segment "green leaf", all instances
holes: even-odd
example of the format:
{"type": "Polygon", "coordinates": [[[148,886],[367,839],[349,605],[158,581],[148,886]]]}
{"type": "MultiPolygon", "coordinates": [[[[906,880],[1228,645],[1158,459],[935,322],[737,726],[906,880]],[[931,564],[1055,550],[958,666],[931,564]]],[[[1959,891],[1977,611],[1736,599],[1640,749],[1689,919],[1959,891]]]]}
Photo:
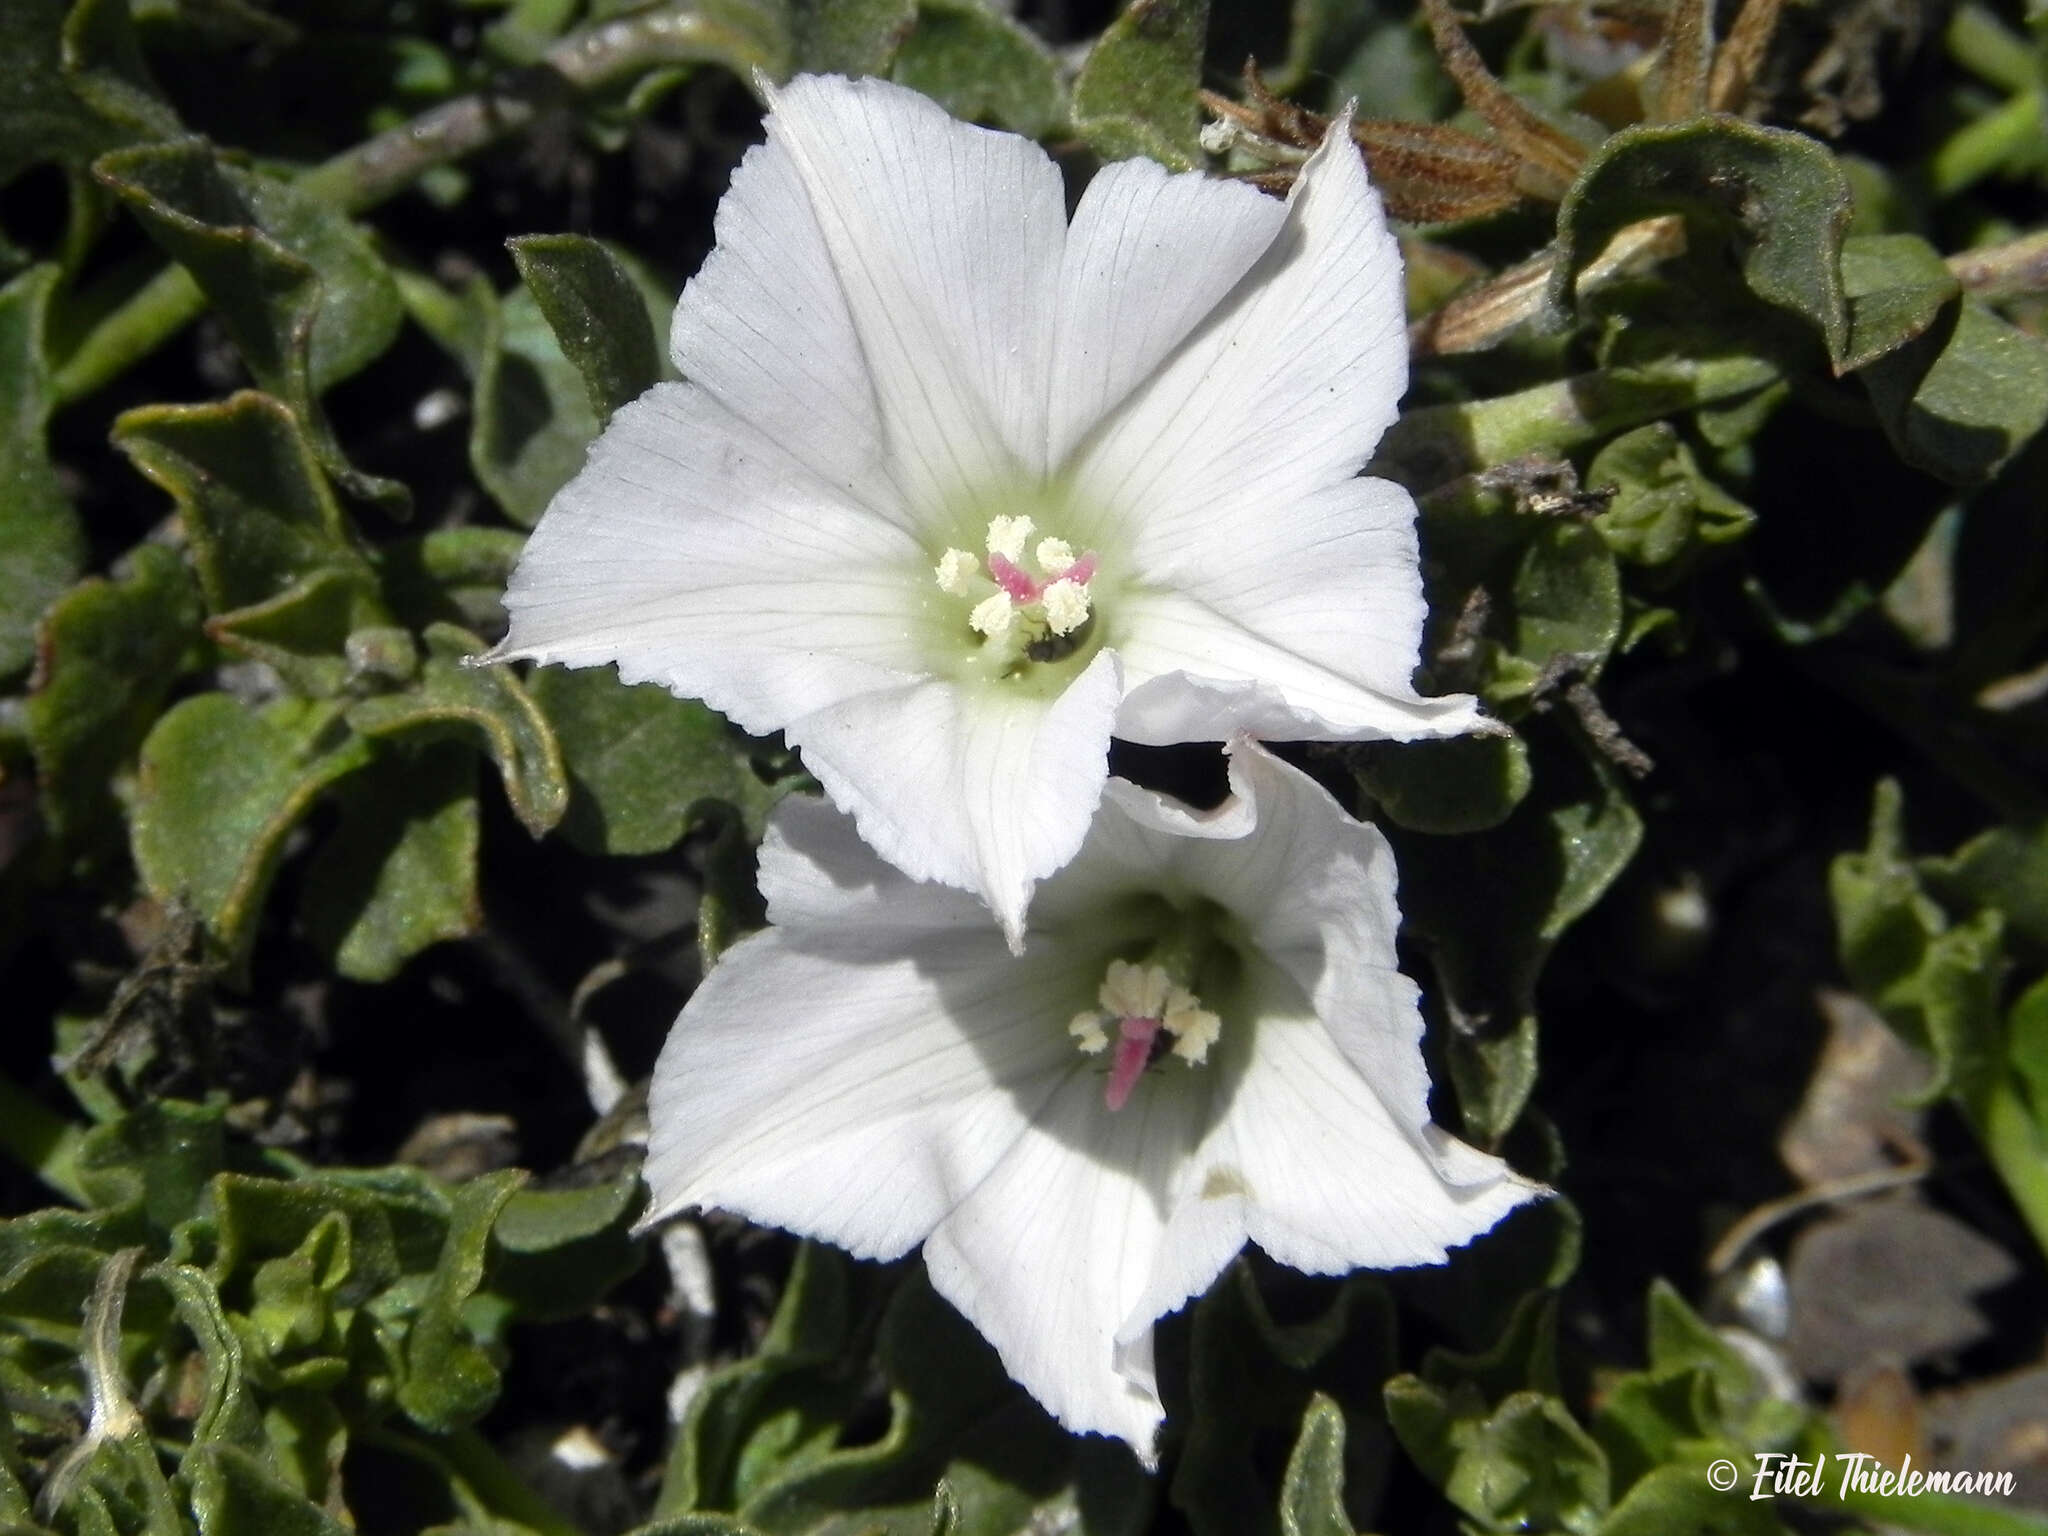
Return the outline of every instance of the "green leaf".
{"type": "Polygon", "coordinates": [[[153,406],[127,412],[115,423],[114,441],[147,477],[172,496],[190,541],[193,563],[213,619],[208,632],[227,647],[275,667],[295,691],[317,697],[340,693],[353,671],[345,653],[347,636],[358,628],[388,623],[371,567],[323,471],[316,446],[302,424],[280,400],[247,390],[220,402],[199,406],[153,406]]]}
{"type": "Polygon", "coordinates": [[[581,374],[599,422],[655,385],[665,374],[659,332],[669,306],[663,297],[648,290],[609,248],[597,241],[575,234],[525,236],[507,242],[519,272],[562,352],[581,374]]]}
{"type": "Polygon", "coordinates": [[[738,1507],[751,1484],[760,1482],[763,1462],[771,1473],[785,1461],[806,1462],[831,1439],[834,1413],[847,1405],[844,1391],[804,1380],[806,1370],[829,1363],[844,1347],[850,1325],[848,1261],[831,1250],[807,1242],[799,1247],[770,1328],[753,1355],[715,1374],[699,1391],[675,1439],[656,1514],[738,1507]]]}
{"type": "Polygon", "coordinates": [[[140,138],[165,136],[179,131],[175,114],[150,85],[128,29],[128,6],[120,0],[10,0],[0,8],[0,54],[9,64],[0,74],[0,188],[31,166],[53,161],[77,169],[105,151],[140,138]]]}
{"type": "MultiPolygon", "coordinates": [[[[53,403],[44,337],[48,305],[58,277],[55,266],[32,267],[0,291],[0,679],[22,671],[35,656],[36,621],[77,575],[86,555],[83,529],[48,455],[47,426],[53,403]]],[[[18,141],[0,138],[0,157],[18,141]]],[[[19,59],[6,73],[10,79],[19,77],[19,59]]],[[[8,87],[0,84],[0,103],[8,87]]]]}
{"type": "Polygon", "coordinates": [[[169,549],[145,543],[130,553],[125,576],[84,582],[61,597],[44,619],[40,640],[42,660],[36,687],[25,703],[25,724],[36,759],[41,809],[56,837],[68,846],[118,835],[121,826],[112,786],[116,777],[130,766],[198,636],[200,597],[182,561],[169,549]]]}
{"type": "Polygon", "coordinates": [[[1388,1383],[1386,1397],[1389,1417],[1402,1444],[1417,1464],[1482,1531],[1560,1530],[1586,1536],[1597,1528],[1609,1502],[1609,1476],[1605,1456],[1557,1398],[1534,1392],[1512,1393],[1489,1413],[1475,1392],[1447,1394],[1410,1375],[1388,1383]]]}
{"type": "Polygon", "coordinates": [[[221,951],[237,965],[246,955],[265,895],[289,834],[323,791],[369,761],[368,746],[348,732],[336,705],[281,699],[257,711],[224,693],[209,693],[184,701],[162,716],[143,744],[132,822],[132,849],[145,887],[159,902],[189,904],[221,951]]]}
{"type": "Polygon", "coordinates": [[[1342,1411],[1332,1398],[1318,1392],[1312,1397],[1288,1463],[1281,1493],[1280,1512],[1280,1536],[1357,1536],[1344,1508],[1344,1451],[1346,1428],[1342,1411]]]}
{"type": "Polygon", "coordinates": [[[380,545],[376,553],[386,599],[404,623],[419,630],[434,622],[449,622],[480,633],[502,632],[507,621],[501,598],[525,542],[525,535],[510,529],[481,527],[439,529],[417,538],[380,545]]]}
{"type": "Polygon", "coordinates": [[[2005,967],[2000,912],[1988,907],[1957,926],[1923,890],[1904,844],[1902,795],[1895,781],[1885,780],[1876,789],[1869,846],[1864,852],[1838,855],[1829,872],[1842,963],[1852,983],[1904,1039],[1933,1058],[1935,1073],[1925,1098],[1954,1093],[1973,1106],[1995,1081],[2000,1068],[1998,994],[2005,967]]]}
{"type": "Polygon", "coordinates": [[[982,0],[918,0],[916,24],[895,50],[892,78],[935,99],[962,120],[994,123],[1034,138],[1056,131],[1066,118],[1066,98],[1056,60],[1032,32],[982,0]]]}
{"type": "Polygon", "coordinates": [[[355,981],[382,982],[394,976],[411,956],[435,943],[474,933],[482,922],[477,888],[478,816],[475,755],[464,742],[429,742],[411,751],[401,745],[351,777],[338,791],[341,820],[308,869],[302,916],[309,938],[329,957],[338,974],[355,981]]]}
{"type": "Polygon", "coordinates": [[[316,397],[381,355],[396,337],[404,313],[391,275],[366,234],[337,210],[296,190],[290,183],[229,162],[201,139],[118,151],[99,160],[95,173],[131,208],[155,242],[190,273],[223,321],[260,387],[288,402],[312,426],[316,397]]]}
{"type": "Polygon", "coordinates": [[[1967,297],[1947,308],[1924,333],[1857,372],[1899,457],[1953,484],[1972,485],[1991,478],[2048,423],[2048,344],[2008,323],[1979,301],[1967,297]]]}
{"type": "MultiPolygon", "coordinates": [[[[1718,114],[1672,124],[1639,124],[1614,134],[1592,154],[1559,211],[1560,257],[1552,272],[1551,302],[1569,311],[1579,274],[1622,227],[1644,219],[1674,212],[1686,219],[1688,247],[1695,253],[1733,251],[1743,284],[1762,302],[1797,314],[1819,330],[1831,358],[1842,359],[1849,346],[1849,321],[1838,263],[1852,207],[1849,185],[1830,151],[1805,134],[1756,125],[1718,114]]],[[[1694,270],[1711,275],[1712,266],[1694,261],[1694,270]]]]}
{"type": "Polygon", "coordinates": [[[351,1527],[345,1526],[312,1502],[251,1453],[231,1445],[212,1444],[199,1449],[189,1459],[185,1474],[190,1480],[193,1511],[205,1536],[350,1536],[351,1527]]]}
{"type": "Polygon", "coordinates": [[[1702,473],[1689,447],[1668,422],[1649,424],[1614,439],[1595,456],[1584,479],[1591,489],[1613,488],[1613,499],[1593,524],[1618,559],[1633,565],[1660,571],[1690,563],[1687,557],[1743,537],[1755,521],[1753,513],[1702,473]]]}
{"type": "Polygon", "coordinates": [[[481,484],[514,523],[531,528],[553,497],[581,467],[600,426],[582,373],[565,355],[531,290],[523,285],[501,299],[480,276],[455,296],[425,278],[400,276],[400,289],[410,314],[469,372],[473,386],[470,462],[481,484]]]}
{"type": "Polygon", "coordinates": [[[664,851],[681,838],[704,800],[725,801],[738,809],[751,836],[759,837],[766,813],[782,793],[755,774],[742,742],[717,714],[700,704],[679,699],[654,685],[624,686],[610,667],[573,670],[551,667],[536,669],[526,687],[558,738],[572,787],[572,799],[561,829],[574,845],[591,853],[642,854],[664,851]]]}
{"type": "Polygon", "coordinates": [[[790,7],[792,40],[791,59],[793,72],[838,73],[855,77],[883,73],[918,19],[918,0],[794,0],[790,7]]]}
{"type": "Polygon", "coordinates": [[[2015,1003],[2007,1019],[2007,1059],[2025,1088],[2029,1107],[2044,1144],[2048,1144],[2048,976],[2030,987],[2015,1003]]]}
{"type": "Polygon", "coordinates": [[[478,1419],[496,1398],[499,1386],[498,1369],[470,1337],[462,1308],[482,1282],[490,1232],[501,1211],[527,1175],[515,1169],[481,1176],[458,1188],[454,1195],[444,1248],[411,1333],[406,1354],[407,1374],[398,1391],[398,1404],[413,1421],[433,1433],[450,1433],[478,1419]]]}
{"type": "Polygon", "coordinates": [[[1347,756],[1360,785],[1392,822],[1413,831],[1447,836],[1483,831],[1502,823],[1524,799],[1532,783],[1526,744],[1518,735],[1470,735],[1409,743],[1372,743],[1353,749],[1347,756]]]}
{"type": "Polygon", "coordinates": [[[1073,94],[1074,127],[1104,160],[1144,154],[1178,171],[1201,165],[1199,90],[1209,13],[1208,0],[1132,0],[1095,44],[1076,79],[1073,94]]]}
{"type": "Polygon", "coordinates": [[[1456,480],[1423,499],[1421,524],[1428,594],[1436,618],[1425,649],[1439,653],[1448,646],[1467,655],[1454,681],[1479,691],[1493,707],[1516,719],[1537,690],[1558,686],[1558,666],[1568,663],[1571,675],[1594,679],[1620,638],[1625,613],[1618,565],[1604,538],[1588,524],[1546,513],[1528,488],[1513,491],[1484,477],[1456,480]],[[1475,603],[1484,623],[1470,635],[1458,615],[1475,603]]]}
{"type": "Polygon", "coordinates": [[[1933,246],[1915,235],[1882,234],[1849,237],[1842,246],[1841,265],[1844,290],[1849,302],[1850,340],[1840,368],[1845,372],[1862,368],[1924,334],[1962,293],[1961,286],[1933,246]]]}
{"type": "Polygon", "coordinates": [[[1169,1495],[1199,1536],[1245,1536],[1274,1531],[1284,1495],[1261,1470],[1256,1447],[1277,1435],[1285,1445],[1302,1433],[1302,1419],[1320,1394],[1334,1399],[1345,1420],[1342,1488],[1359,1508],[1370,1508],[1384,1479],[1390,1448],[1380,1417],[1377,1388],[1395,1366],[1393,1306],[1380,1280],[1361,1276],[1328,1291],[1320,1311],[1288,1325],[1274,1320],[1247,1263],[1231,1266],[1196,1308],[1191,1343],[1186,1447],[1175,1468],[1169,1495]]]}
{"type": "Polygon", "coordinates": [[[1920,872],[1932,893],[1952,910],[1995,908],[2003,915],[2010,938],[2032,946],[2037,952],[2048,953],[2048,823],[2027,827],[2010,826],[1990,829],[1962,846],[1953,855],[1920,861],[1920,872]]]}
{"type": "Polygon", "coordinates": [[[488,1283],[490,1291],[511,1301],[525,1318],[570,1317],[588,1310],[616,1283],[637,1269],[645,1257],[646,1247],[632,1236],[631,1228],[644,1204],[638,1171],[628,1171],[607,1180],[575,1188],[518,1190],[507,1202],[493,1231],[495,1254],[488,1283]]]}
{"type": "MultiPolygon", "coordinates": [[[[1598,1528],[1598,1536],[1784,1536],[1789,1528],[1777,1518],[1772,1501],[1752,1502],[1745,1490],[1721,1491],[1712,1486],[1704,1465],[1668,1465],[1657,1467],[1635,1484],[1598,1528]]],[[[1737,1465],[1745,1464],[1747,1457],[1738,1457],[1737,1465]]]]}
{"type": "Polygon", "coordinates": [[[478,743],[496,762],[515,815],[537,837],[561,820],[569,800],[569,784],[560,746],[544,715],[508,667],[467,665],[487,649],[479,638],[450,624],[431,624],[424,633],[425,653],[418,682],[407,689],[363,700],[347,710],[348,723],[365,737],[397,739],[454,735],[478,743]]]}
{"type": "Polygon", "coordinates": [[[1624,616],[1618,568],[1603,538],[1591,527],[1569,521],[1545,524],[1528,543],[1507,589],[1508,603],[1506,652],[1482,692],[1495,706],[1526,697],[1544,681],[1547,668],[1558,658],[1577,658],[1581,674],[1594,677],[1618,641],[1624,616]]]}
{"type": "Polygon", "coordinates": [[[245,1390],[242,1347],[215,1287],[203,1272],[186,1264],[164,1263],[144,1273],[170,1291],[179,1318],[199,1346],[206,1372],[204,1394],[192,1421],[190,1447],[181,1465],[188,1468],[203,1448],[238,1445],[254,1447],[262,1444],[262,1430],[256,1403],[245,1390]]]}
{"type": "Polygon", "coordinates": [[[78,1173],[87,1198],[95,1208],[105,1209],[135,1208],[154,1233],[165,1235],[195,1212],[208,1182],[226,1165],[226,1143],[220,1108],[165,1100],[137,1107],[118,1120],[93,1128],[78,1153],[78,1173]]]}
{"type": "Polygon", "coordinates": [[[1403,874],[1403,903],[1408,920],[1428,945],[1454,1021],[1446,1048],[1470,1134],[1490,1144],[1503,1135],[1524,1104],[1536,1070],[1534,987],[1556,938],[1588,911],[1632,859],[1642,839],[1643,825],[1612,767],[1586,750],[1558,741],[1554,732],[1540,729],[1529,734],[1534,786],[1509,817],[1490,831],[1446,840],[1430,839],[1397,827],[1390,832],[1403,874]]]}

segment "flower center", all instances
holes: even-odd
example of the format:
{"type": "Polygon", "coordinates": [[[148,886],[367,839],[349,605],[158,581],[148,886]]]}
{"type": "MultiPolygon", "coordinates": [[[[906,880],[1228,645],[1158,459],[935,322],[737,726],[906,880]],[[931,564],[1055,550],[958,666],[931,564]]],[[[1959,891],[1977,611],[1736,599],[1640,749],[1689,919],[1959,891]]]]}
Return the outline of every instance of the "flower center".
{"type": "Polygon", "coordinates": [[[1195,993],[1175,980],[1164,965],[1110,960],[1097,997],[1099,1008],[1078,1013],[1067,1027],[1081,1053],[1099,1055],[1113,1048],[1105,1091],[1105,1106],[1113,1112],[1124,1108],[1143,1072],[1170,1053],[1193,1066],[1202,1064],[1221,1032],[1221,1018],[1202,1007],[1195,993]]]}
{"type": "Polygon", "coordinates": [[[940,590],[967,603],[966,623],[1003,676],[1019,671],[1026,662],[1056,661],[1077,649],[1094,612],[1090,587],[1099,566],[1095,551],[1076,554],[1068,542],[1055,536],[1042,538],[1029,548],[1035,528],[1032,517],[996,516],[987,525],[984,559],[958,548],[947,548],[933,571],[940,590]]]}

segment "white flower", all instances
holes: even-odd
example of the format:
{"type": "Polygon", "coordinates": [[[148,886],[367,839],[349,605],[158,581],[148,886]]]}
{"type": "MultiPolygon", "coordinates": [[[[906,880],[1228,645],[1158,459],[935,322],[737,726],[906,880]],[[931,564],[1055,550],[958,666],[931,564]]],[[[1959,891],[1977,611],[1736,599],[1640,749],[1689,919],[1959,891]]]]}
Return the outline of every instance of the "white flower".
{"type": "Polygon", "coordinates": [[[772,927],[731,949],[689,1002],[661,1054],[651,1090],[650,1221],[692,1206],[716,1206],[886,1260],[922,1244],[933,1282],[994,1344],[1011,1374],[1072,1430],[1121,1436],[1148,1460],[1161,1413],[1150,1350],[1154,1321],[1202,1291],[1248,1239],[1279,1261],[1312,1273],[1435,1263],[1541,1189],[1430,1124],[1416,987],[1395,969],[1393,871],[1385,838],[1350,817],[1310,778],[1243,739],[1232,746],[1232,799],[1207,816],[1113,779],[1082,850],[1038,895],[1022,955],[1012,957],[971,896],[895,872],[822,800],[784,802],[761,853],[772,927]]]}
{"type": "Polygon", "coordinates": [[[1456,734],[1479,723],[1471,697],[1419,698],[1410,686],[1423,618],[1412,499],[1392,483],[1354,477],[1395,414],[1406,376],[1402,264],[1344,121],[1309,161],[1285,205],[1244,185],[1126,160],[1096,174],[1068,226],[1060,171],[1031,141],[958,123],[923,96],[880,81],[807,76],[771,92],[766,143],[748,153],[716,215],[717,247],[680,298],[671,339],[684,383],[660,386],[619,413],[537,527],[506,595],[511,631],[496,657],[597,665],[707,701],[753,732],[781,731],[878,852],[909,874],[981,893],[1015,939],[1034,883],[1073,856],[1101,793],[1111,732],[1147,744],[1222,740],[1241,729],[1275,740],[1456,734]]]}

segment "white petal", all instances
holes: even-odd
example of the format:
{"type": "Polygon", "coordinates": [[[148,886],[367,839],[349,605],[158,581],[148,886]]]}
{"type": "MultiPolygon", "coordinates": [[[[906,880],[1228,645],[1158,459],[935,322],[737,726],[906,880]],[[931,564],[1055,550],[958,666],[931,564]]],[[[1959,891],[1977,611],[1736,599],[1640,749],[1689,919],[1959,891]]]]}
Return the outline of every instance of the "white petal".
{"type": "Polygon", "coordinates": [[[578,666],[616,660],[626,682],[656,681],[685,696],[703,699],[754,732],[773,731],[796,716],[901,682],[922,669],[924,653],[910,617],[922,611],[931,577],[928,558],[905,533],[858,507],[694,385],[661,385],[615,414],[578,476],[560,492],[528,542],[505,597],[512,624],[496,658],[526,657],[578,666]]]}
{"type": "Polygon", "coordinates": [[[804,76],[770,93],[769,141],[788,156],[810,206],[872,380],[895,480],[915,502],[933,508],[1017,464],[1041,468],[1050,354],[1050,325],[1067,220],[1058,167],[1030,140],[961,124],[924,96],[879,80],[804,76]]]}
{"type": "Polygon", "coordinates": [[[1161,1073],[1148,1073],[1121,1112],[1104,1110],[1101,1071],[1091,1065],[1069,1077],[993,1171],[926,1241],[925,1258],[935,1287],[992,1342],[1010,1374],[1070,1430],[1122,1437],[1149,1466],[1155,1464],[1153,1442],[1162,1414],[1153,1370],[1149,1329],[1122,1335],[1157,1266],[1174,1170],[1194,1145],[1202,1113],[1202,1093],[1163,1091],[1161,1073]]]}
{"type": "Polygon", "coordinates": [[[1426,613],[1420,581],[1413,501],[1402,487],[1375,479],[1350,479],[1258,516],[1197,502],[1174,522],[1183,545],[1163,555],[1151,580],[1122,594],[1115,606],[1115,642],[1126,667],[1126,697],[1118,718],[1118,735],[1147,745],[1220,739],[1240,730],[1273,739],[1421,738],[1460,733],[1482,724],[1476,700],[1467,694],[1423,699],[1411,687],[1426,613]]]}
{"type": "Polygon", "coordinates": [[[671,353],[678,370],[771,440],[784,445],[820,478],[891,521],[909,521],[909,512],[889,475],[880,405],[840,281],[796,164],[780,141],[749,149],[716,211],[714,249],[683,291],[671,325],[671,353]]]}
{"type": "Polygon", "coordinates": [[[861,838],[853,820],[822,798],[795,795],[782,801],[772,815],[759,853],[759,882],[771,922],[779,929],[805,933],[823,930],[842,935],[863,932],[878,949],[904,937],[948,931],[966,931],[980,938],[988,933],[988,908],[974,896],[950,886],[914,880],[883,860],[861,838]]]}
{"type": "MultiPolygon", "coordinates": [[[[1158,1316],[1208,1286],[1232,1231],[1245,1234],[1279,1262],[1312,1273],[1434,1264],[1544,1190],[1497,1160],[1431,1129],[1425,1135],[1399,1123],[1284,975],[1267,966],[1252,978],[1265,1003],[1252,1041],[1234,1043],[1226,1026],[1227,1075],[1216,1091],[1220,1115],[1176,1181],[1174,1207],[1158,1270],[1139,1310],[1158,1316]]],[[[1396,997],[1390,984],[1384,1006],[1413,1008],[1412,997],[1396,997]]]]}
{"type": "Polygon", "coordinates": [[[1340,117],[1304,168],[1289,198],[1283,229],[1232,292],[1084,447],[1074,467],[1080,491],[1132,527],[1141,566],[1182,542],[1180,518],[1198,507],[1239,522],[1287,512],[1299,499],[1355,475],[1394,416],[1406,382],[1405,300],[1400,255],[1345,119],[1340,117]]]}
{"type": "Polygon", "coordinates": [[[861,834],[884,858],[916,879],[933,880],[978,893],[996,915],[1014,948],[1021,946],[1024,914],[1036,883],[1067,862],[1082,843],[1107,776],[1107,748],[1119,685],[1115,658],[1105,650],[1053,701],[1003,691],[926,680],[791,721],[785,733],[834,801],[854,816],[861,834]]]}
{"type": "Polygon", "coordinates": [[[1225,296],[1273,241],[1286,217],[1284,204],[1245,185],[1192,172],[1174,175],[1150,159],[1134,158],[1107,165],[1095,175],[1077,206],[1064,252],[1054,333],[1048,462],[1059,466],[1088,432],[1167,356],[1225,296]]]}
{"type": "Polygon", "coordinates": [[[692,1205],[713,1206],[839,1244],[858,1256],[891,1259],[915,1245],[997,1165],[1077,1059],[1063,1028],[1094,983],[1056,956],[1012,959],[992,929],[879,947],[866,934],[801,936],[774,929],[748,938],[722,957],[678,1020],[658,1060],[650,1097],[651,1137],[645,1175],[652,1194],[650,1221],[692,1205]]]}

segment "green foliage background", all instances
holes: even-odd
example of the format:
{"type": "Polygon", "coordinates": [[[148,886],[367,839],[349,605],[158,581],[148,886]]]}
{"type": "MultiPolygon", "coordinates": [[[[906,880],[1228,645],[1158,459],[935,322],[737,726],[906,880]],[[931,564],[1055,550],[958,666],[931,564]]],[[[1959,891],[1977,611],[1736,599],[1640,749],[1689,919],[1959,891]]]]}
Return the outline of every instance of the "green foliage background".
{"type": "MultiPolygon", "coordinates": [[[[2048,1234],[2048,198],[2048,13],[1996,4],[1499,5],[1477,20],[1355,0],[1047,0],[1013,14],[980,0],[6,0],[0,26],[0,1129],[0,1533],[947,1533],[1780,1532],[1832,1521],[1995,1536],[2048,1529],[2010,1501],[1725,1495],[1707,1483],[1717,1459],[1838,1447],[1839,1424],[1711,1316],[1706,1250],[1736,1213],[1784,1191],[1768,1142],[1814,1061],[1813,987],[1846,979],[1933,1067],[1945,1201],[2009,1251],[2038,1301],[2048,1234]],[[1376,467],[1418,493],[1433,617],[1425,681],[1481,693],[1514,735],[1304,757],[1398,843],[1411,966],[1427,981],[1439,1119],[1561,1189],[1436,1272],[1309,1282],[1248,1258],[1160,1337],[1171,1427],[1156,1480],[1117,1446],[1061,1434],[909,1264],[879,1269],[717,1220],[637,1241],[638,1073],[702,968],[760,917],[750,850],[775,799],[808,788],[798,761],[697,706],[593,672],[473,670],[523,538],[611,412],[666,373],[665,318],[759,116],[748,81],[809,69],[881,73],[1050,146],[1074,180],[1123,155],[1276,179],[1347,98],[1403,225],[1417,346],[1410,400],[1376,467]]],[[[2040,1355],[2041,1308],[1992,1342],[1993,1365],[2040,1355]]],[[[1177,788],[1214,772],[1186,755],[1137,764],[1177,788]]]]}

